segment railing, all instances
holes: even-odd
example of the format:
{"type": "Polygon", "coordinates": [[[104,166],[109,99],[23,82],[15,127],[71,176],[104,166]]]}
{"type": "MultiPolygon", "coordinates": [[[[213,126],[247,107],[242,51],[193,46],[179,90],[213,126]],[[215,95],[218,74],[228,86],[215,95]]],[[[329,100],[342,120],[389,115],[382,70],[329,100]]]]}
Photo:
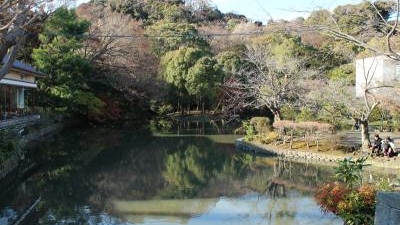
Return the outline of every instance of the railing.
{"type": "Polygon", "coordinates": [[[11,126],[33,122],[39,120],[40,120],[40,115],[28,115],[26,116],[22,116],[14,117],[10,119],[2,120],[0,120],[0,129],[2,129],[11,126]]]}

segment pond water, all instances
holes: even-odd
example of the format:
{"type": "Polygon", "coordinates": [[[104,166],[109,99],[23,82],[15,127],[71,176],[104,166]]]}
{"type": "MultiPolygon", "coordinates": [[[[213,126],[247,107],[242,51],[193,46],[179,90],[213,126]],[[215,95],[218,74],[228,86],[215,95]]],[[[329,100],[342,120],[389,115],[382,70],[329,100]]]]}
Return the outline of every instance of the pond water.
{"type": "MultiPolygon", "coordinates": [[[[216,125],[215,129],[206,129],[202,123],[188,124],[178,127],[180,132],[156,132],[150,129],[133,130],[125,129],[74,129],[40,142],[28,158],[39,165],[38,169],[28,177],[24,178],[13,187],[2,191],[0,197],[0,225],[15,224],[23,216],[27,216],[27,224],[89,224],[116,225],[147,224],[251,224],[284,225],[303,224],[338,225],[344,223],[333,215],[321,213],[313,198],[313,191],[316,186],[332,178],[333,174],[332,168],[290,162],[275,158],[263,158],[238,152],[234,148],[233,141],[239,137],[231,134],[230,130],[216,125]]],[[[172,126],[167,126],[168,130],[177,130],[172,126]]]]}

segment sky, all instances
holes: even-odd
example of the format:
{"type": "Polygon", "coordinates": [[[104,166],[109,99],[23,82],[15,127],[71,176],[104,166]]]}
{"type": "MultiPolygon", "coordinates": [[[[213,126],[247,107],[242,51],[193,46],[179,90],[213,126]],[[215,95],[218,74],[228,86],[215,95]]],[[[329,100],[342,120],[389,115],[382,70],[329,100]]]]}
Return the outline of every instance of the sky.
{"type": "MultiPolygon", "coordinates": [[[[272,18],[272,19],[276,20],[280,19],[291,20],[297,17],[307,17],[308,12],[318,9],[324,8],[325,9],[334,9],[337,5],[354,4],[362,2],[362,0],[212,0],[212,3],[223,13],[233,12],[238,14],[242,14],[254,21],[261,21],[265,22],[272,18]]],[[[90,0],[76,0],[78,5],[83,2],[87,2],[90,0]]]]}
{"type": "Polygon", "coordinates": [[[255,21],[268,21],[271,17],[275,20],[281,19],[290,20],[294,19],[299,16],[303,17],[307,17],[308,13],[314,10],[323,8],[332,10],[339,5],[352,4],[356,4],[362,2],[361,0],[213,0],[213,3],[217,6],[220,11],[224,13],[229,12],[234,12],[239,14],[243,14],[247,17],[255,21]]]}

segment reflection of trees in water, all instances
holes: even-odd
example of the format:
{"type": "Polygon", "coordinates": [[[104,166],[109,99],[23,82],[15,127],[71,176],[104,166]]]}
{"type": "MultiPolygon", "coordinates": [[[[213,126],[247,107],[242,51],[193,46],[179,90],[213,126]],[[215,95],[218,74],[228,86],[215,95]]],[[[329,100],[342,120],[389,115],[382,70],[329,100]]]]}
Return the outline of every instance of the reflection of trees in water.
{"type": "Polygon", "coordinates": [[[54,142],[43,143],[39,152],[42,162],[51,161],[50,165],[31,178],[35,192],[41,195],[48,215],[54,217],[54,222],[70,218],[75,221],[85,221],[89,214],[96,215],[105,210],[111,210],[110,199],[139,200],[170,198],[235,196],[247,192],[239,187],[247,186],[255,188],[259,192],[268,191],[277,197],[287,190],[288,184],[282,185],[281,181],[294,180],[298,179],[295,170],[305,171],[311,174],[312,169],[306,168],[285,162],[276,162],[275,167],[255,166],[255,157],[249,154],[235,153],[225,146],[219,145],[205,137],[152,137],[146,133],[142,134],[109,130],[93,134],[89,132],[72,134],[71,137],[54,138],[54,142]],[[90,213],[85,212],[84,205],[91,205],[90,213]]]}
{"type": "MultiPolygon", "coordinates": [[[[41,165],[39,171],[8,194],[10,198],[10,203],[5,203],[18,211],[21,215],[28,211],[33,202],[40,197],[40,202],[28,215],[38,219],[49,210],[53,218],[60,218],[73,217],[79,214],[75,203],[85,201],[95,189],[88,178],[90,172],[86,173],[87,168],[94,158],[107,148],[113,148],[122,135],[115,134],[106,134],[107,138],[101,133],[92,134],[84,132],[71,133],[66,133],[53,137],[51,140],[43,141],[32,147],[29,152],[27,160],[36,162],[41,165]],[[79,138],[82,136],[86,138],[79,138]],[[22,204],[17,203],[18,201],[22,204]]],[[[34,224],[33,220],[28,224],[34,224]]]]}
{"type": "Polygon", "coordinates": [[[232,128],[228,124],[224,123],[222,119],[218,118],[213,119],[206,116],[202,117],[194,118],[182,118],[178,120],[155,119],[150,121],[150,127],[152,131],[159,132],[165,132],[163,133],[175,132],[178,134],[186,134],[203,135],[208,134],[206,135],[215,134],[232,134],[232,128]]]}
{"type": "Polygon", "coordinates": [[[313,190],[320,185],[327,181],[332,180],[334,173],[333,169],[319,165],[317,165],[306,163],[299,163],[290,161],[283,159],[278,159],[274,164],[274,175],[272,179],[276,182],[283,184],[290,187],[295,187],[298,189],[306,191],[313,190]]]}
{"type": "Polygon", "coordinates": [[[245,174],[244,172],[253,161],[253,157],[245,154],[239,154],[232,156],[228,155],[220,149],[211,141],[207,139],[197,140],[195,145],[192,143],[182,147],[183,148],[168,155],[165,160],[165,170],[163,173],[165,179],[169,185],[166,190],[163,191],[163,195],[166,197],[170,196],[191,197],[197,196],[200,190],[204,189],[208,185],[210,180],[212,179],[224,177],[235,178],[245,174]]]}
{"type": "Polygon", "coordinates": [[[294,188],[301,191],[308,192],[312,191],[327,180],[331,180],[334,173],[331,168],[315,165],[292,162],[283,159],[269,158],[265,158],[257,163],[259,166],[254,170],[253,174],[248,174],[247,178],[242,186],[243,189],[250,190],[259,193],[260,195],[266,195],[272,198],[277,198],[286,197],[288,189],[294,188]]]}
{"type": "Polygon", "coordinates": [[[178,151],[172,154],[167,156],[166,161],[166,169],[164,173],[164,177],[169,183],[177,188],[181,192],[187,194],[190,192],[195,192],[206,183],[213,174],[214,170],[219,170],[221,166],[216,163],[212,163],[210,160],[209,151],[200,150],[198,146],[190,145],[183,151],[178,151]]]}
{"type": "Polygon", "coordinates": [[[53,210],[52,214],[59,218],[63,215],[76,215],[76,205],[91,205],[94,212],[108,210],[110,205],[110,199],[123,199],[130,200],[160,198],[190,197],[195,196],[206,187],[210,180],[224,172],[234,174],[238,176],[245,167],[243,161],[250,160],[246,157],[233,157],[234,159],[212,141],[205,137],[153,137],[136,133],[112,132],[107,131],[104,136],[98,134],[85,134],[78,138],[74,134],[72,138],[57,139],[57,146],[52,143],[45,144],[48,151],[55,151],[60,153],[47,153],[53,157],[60,157],[54,165],[36,175],[35,178],[46,205],[53,210]],[[69,149],[73,152],[66,155],[69,149]],[[93,136],[94,138],[86,137],[86,135],[93,136]],[[61,205],[63,207],[54,210],[61,205]]]}

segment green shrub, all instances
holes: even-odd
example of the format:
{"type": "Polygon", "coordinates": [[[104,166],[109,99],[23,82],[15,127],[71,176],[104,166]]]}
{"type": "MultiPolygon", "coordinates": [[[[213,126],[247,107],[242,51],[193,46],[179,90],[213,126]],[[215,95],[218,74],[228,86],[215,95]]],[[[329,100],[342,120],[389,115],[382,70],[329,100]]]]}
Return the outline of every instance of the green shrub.
{"type": "Polygon", "coordinates": [[[243,130],[245,135],[244,140],[250,141],[254,140],[254,139],[256,132],[256,131],[253,125],[251,125],[249,121],[243,121],[242,124],[242,129],[240,130],[243,130]]]}
{"type": "Polygon", "coordinates": [[[11,135],[7,132],[3,130],[0,130],[0,163],[1,163],[11,156],[11,155],[15,153],[16,150],[15,141],[11,135]]]}
{"type": "Polygon", "coordinates": [[[257,133],[258,134],[264,134],[269,132],[272,131],[272,124],[269,118],[267,117],[253,117],[250,121],[250,125],[252,125],[257,133]]]}
{"type": "Polygon", "coordinates": [[[169,113],[173,112],[173,110],[174,110],[172,105],[168,104],[164,104],[166,105],[161,105],[158,109],[157,111],[158,115],[167,115],[169,113]]]}
{"type": "Polygon", "coordinates": [[[313,121],[316,117],[316,116],[312,111],[311,109],[307,108],[303,107],[305,108],[302,108],[300,112],[296,117],[296,121],[300,122],[307,121],[313,121]]]}
{"type": "Polygon", "coordinates": [[[339,162],[339,167],[336,172],[336,176],[342,183],[337,182],[325,184],[318,189],[315,194],[315,200],[323,212],[331,212],[341,217],[347,225],[362,225],[373,224],[375,209],[377,188],[370,185],[360,185],[357,189],[353,185],[361,181],[361,172],[366,165],[365,162],[366,158],[361,158],[356,160],[346,159],[339,162]]]}
{"type": "Polygon", "coordinates": [[[367,159],[366,157],[363,157],[356,160],[352,160],[351,158],[346,158],[344,159],[339,161],[339,167],[337,168],[335,173],[337,178],[342,182],[346,184],[350,188],[354,186],[357,182],[362,182],[361,177],[362,179],[361,173],[363,170],[365,166],[368,166],[365,163],[367,159]]]}
{"type": "Polygon", "coordinates": [[[264,135],[260,135],[258,138],[261,143],[265,144],[269,144],[275,141],[279,138],[279,134],[276,132],[268,132],[268,133],[264,135]]]}
{"type": "Polygon", "coordinates": [[[159,105],[161,104],[154,100],[151,100],[150,103],[150,110],[156,113],[160,116],[164,116],[168,114],[168,113],[172,113],[174,110],[173,106],[170,104],[165,104],[159,105]]]}

